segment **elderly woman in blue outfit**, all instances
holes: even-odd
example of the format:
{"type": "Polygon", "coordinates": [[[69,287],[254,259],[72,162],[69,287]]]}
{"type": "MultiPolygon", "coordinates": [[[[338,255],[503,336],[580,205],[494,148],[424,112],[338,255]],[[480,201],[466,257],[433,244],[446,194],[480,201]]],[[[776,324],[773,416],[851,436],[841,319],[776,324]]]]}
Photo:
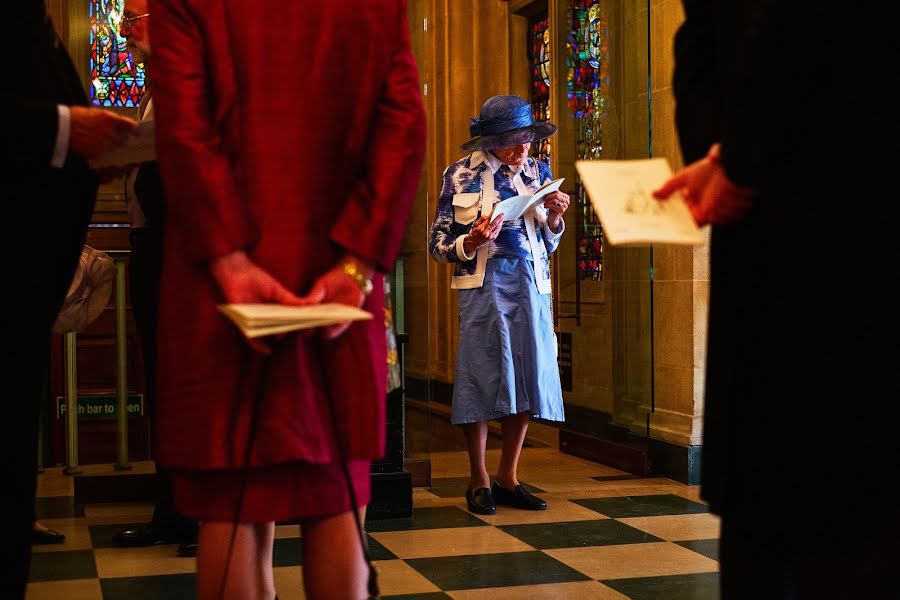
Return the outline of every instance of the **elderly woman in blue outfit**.
{"type": "Polygon", "coordinates": [[[530,104],[520,97],[504,95],[488,99],[470,125],[471,139],[460,147],[473,152],[444,170],[442,189],[430,235],[429,250],[435,261],[456,263],[451,287],[459,290],[460,338],[450,421],[464,426],[471,476],[466,496],[469,510],[481,514],[495,514],[497,504],[532,510],[546,509],[546,502],[523,489],[517,478],[517,465],[531,416],[554,421],[565,420],[551,311],[549,256],[557,247],[565,227],[562,216],[569,204],[569,196],[558,190],[546,195],[542,204],[514,220],[504,221],[504,213],[495,214],[494,205],[515,195],[531,195],[552,177],[548,165],[527,155],[532,142],[546,138],[556,132],[556,125],[533,120],[530,104]],[[484,461],[489,420],[501,420],[502,452],[498,473],[492,485],[484,461]]]}

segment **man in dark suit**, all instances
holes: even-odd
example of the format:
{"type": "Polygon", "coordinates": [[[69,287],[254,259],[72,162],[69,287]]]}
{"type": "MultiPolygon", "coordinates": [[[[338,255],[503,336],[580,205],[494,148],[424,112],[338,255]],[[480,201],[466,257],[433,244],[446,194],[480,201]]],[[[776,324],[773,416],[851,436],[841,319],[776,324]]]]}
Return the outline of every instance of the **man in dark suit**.
{"type": "Polygon", "coordinates": [[[896,101],[882,89],[883,63],[898,52],[893,26],[861,9],[841,10],[839,22],[826,6],[787,2],[685,0],[686,19],[675,40],[676,120],[684,158],[689,164],[656,193],[660,198],[681,190],[700,225],[711,223],[711,284],[706,381],[702,496],[722,519],[720,558],[723,598],[885,598],[892,582],[900,524],[896,502],[883,499],[883,465],[893,463],[896,402],[887,383],[896,367],[883,349],[896,344],[894,299],[884,292],[884,276],[897,270],[895,223],[880,214],[895,188],[896,101]]]}
{"type": "MultiPolygon", "coordinates": [[[[152,160],[135,167],[126,177],[126,203],[131,226],[130,237],[131,251],[129,265],[132,304],[140,335],[144,368],[148,416],[152,428],[154,420],[157,340],[156,330],[161,270],[164,215],[164,192],[157,162],[152,160]]],[[[157,464],[158,490],[154,512],[150,523],[131,529],[120,531],[114,538],[120,545],[134,547],[178,543],[178,556],[196,556],[197,522],[180,515],[175,508],[170,473],[157,464]]],[[[146,0],[126,0],[119,29],[135,62],[144,64],[148,85],[139,109],[139,121],[151,121],[154,117],[149,81],[149,60],[151,52],[149,33],[149,12],[146,0]]]]}
{"type": "Polygon", "coordinates": [[[14,75],[0,79],[0,137],[4,158],[0,165],[6,244],[10,252],[3,270],[8,283],[16,292],[5,294],[8,317],[4,337],[10,351],[4,361],[5,413],[0,422],[0,451],[5,505],[11,507],[7,520],[8,526],[0,547],[0,563],[4,570],[0,580],[0,598],[22,598],[28,573],[32,528],[35,520],[36,444],[39,403],[47,400],[40,394],[51,330],[75,271],[94,204],[99,179],[85,161],[115,148],[136,127],[133,121],[99,109],[88,108],[84,90],[64,46],[60,42],[41,0],[14,0],[4,5],[4,17],[0,21],[0,55],[14,58],[14,75]]]}

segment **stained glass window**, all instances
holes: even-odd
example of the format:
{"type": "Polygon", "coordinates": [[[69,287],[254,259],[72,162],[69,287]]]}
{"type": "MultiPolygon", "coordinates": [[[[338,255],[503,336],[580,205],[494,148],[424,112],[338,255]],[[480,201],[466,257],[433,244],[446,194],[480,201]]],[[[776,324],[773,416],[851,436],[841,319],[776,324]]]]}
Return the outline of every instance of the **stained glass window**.
{"type": "MultiPolygon", "coordinates": [[[[572,0],[571,28],[567,42],[567,96],[570,115],[576,119],[576,152],[580,159],[597,159],[603,154],[604,125],[609,122],[609,84],[608,55],[609,29],[608,14],[601,5],[608,0],[572,0]]],[[[578,236],[578,275],[584,280],[602,280],[602,232],[599,221],[592,208],[582,185],[577,183],[577,203],[581,220],[578,236]]]]}
{"type": "Polygon", "coordinates": [[[102,106],[120,106],[133,107],[138,106],[145,90],[145,77],[143,64],[135,64],[127,48],[125,40],[119,34],[119,22],[123,10],[124,0],[90,0],[91,83],[91,97],[93,105],[102,106]]]}
{"type": "MultiPolygon", "coordinates": [[[[529,27],[529,43],[528,52],[531,65],[531,100],[532,112],[535,120],[544,121],[549,121],[550,117],[549,101],[550,97],[550,62],[551,58],[550,43],[550,33],[548,25],[548,16],[546,12],[530,18],[529,27]]],[[[535,143],[532,147],[532,154],[544,161],[549,162],[551,150],[549,138],[535,143]]]]}

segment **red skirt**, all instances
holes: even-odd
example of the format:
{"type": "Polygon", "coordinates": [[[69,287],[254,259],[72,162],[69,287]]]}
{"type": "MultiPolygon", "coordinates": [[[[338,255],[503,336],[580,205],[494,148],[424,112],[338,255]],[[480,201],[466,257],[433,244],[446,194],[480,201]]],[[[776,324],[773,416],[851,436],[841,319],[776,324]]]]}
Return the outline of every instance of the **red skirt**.
{"type": "MultiPolygon", "coordinates": [[[[252,468],[243,473],[235,470],[177,471],[173,473],[174,496],[177,509],[184,515],[202,522],[224,522],[257,523],[292,521],[341,514],[351,510],[352,504],[343,473],[338,462],[321,465],[298,462],[252,468]],[[242,501],[239,492],[243,486],[245,491],[242,501]]],[[[368,505],[370,498],[370,461],[349,461],[349,472],[358,506],[368,505]]]]}

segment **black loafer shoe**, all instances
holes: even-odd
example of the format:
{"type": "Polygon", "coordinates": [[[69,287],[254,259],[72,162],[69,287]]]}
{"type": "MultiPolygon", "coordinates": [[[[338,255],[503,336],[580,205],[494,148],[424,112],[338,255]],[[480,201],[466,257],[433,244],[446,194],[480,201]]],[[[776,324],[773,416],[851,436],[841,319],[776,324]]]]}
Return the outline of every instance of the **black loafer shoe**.
{"type": "Polygon", "coordinates": [[[469,510],[475,514],[490,515],[496,513],[496,505],[490,488],[480,488],[474,491],[467,489],[466,494],[466,498],[469,510]]]}
{"type": "Polygon", "coordinates": [[[496,503],[516,508],[527,510],[545,510],[548,504],[542,499],[535,496],[523,488],[521,484],[517,485],[514,490],[509,490],[503,487],[494,480],[491,490],[496,503]]]}
{"type": "Polygon", "coordinates": [[[65,534],[51,529],[41,530],[33,529],[31,535],[31,544],[61,544],[65,542],[65,534]]]}
{"type": "Polygon", "coordinates": [[[179,544],[176,552],[176,556],[181,557],[197,557],[197,543],[183,543],[179,544]]]}
{"type": "Polygon", "coordinates": [[[143,547],[171,543],[175,542],[166,538],[158,529],[149,524],[145,524],[133,529],[125,530],[121,531],[114,535],[113,541],[122,546],[129,547],[143,547]]]}

